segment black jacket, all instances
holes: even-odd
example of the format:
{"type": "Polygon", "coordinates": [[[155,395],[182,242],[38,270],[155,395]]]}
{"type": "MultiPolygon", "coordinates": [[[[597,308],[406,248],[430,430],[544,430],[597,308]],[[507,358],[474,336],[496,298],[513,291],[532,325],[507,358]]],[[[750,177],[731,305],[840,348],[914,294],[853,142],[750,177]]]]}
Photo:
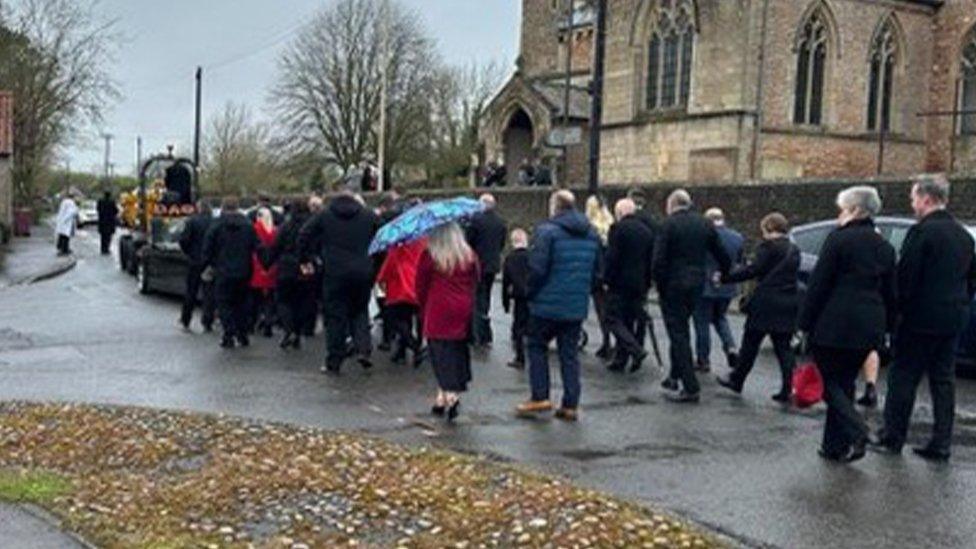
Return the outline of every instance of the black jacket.
{"type": "Polygon", "coordinates": [[[353,196],[341,195],[334,198],[326,209],[309,220],[299,232],[298,246],[304,261],[310,261],[315,255],[320,258],[324,285],[331,286],[347,283],[368,284],[373,280],[373,265],[368,253],[368,248],[378,227],[378,219],[372,211],[364,207],[353,196]]]}
{"type": "Polygon", "coordinates": [[[970,305],[976,285],[976,262],[974,258],[974,241],[966,229],[961,225],[947,211],[937,211],[928,215],[910,229],[903,244],[901,258],[897,266],[898,288],[898,310],[900,317],[900,329],[913,333],[950,336],[960,334],[967,324],[970,305]]]}
{"type": "Polygon", "coordinates": [[[654,233],[634,215],[630,215],[613,224],[609,232],[603,277],[609,291],[619,295],[642,299],[650,289],[654,233]]]}
{"type": "Polygon", "coordinates": [[[214,218],[210,212],[195,214],[186,223],[179,240],[179,245],[184,254],[188,257],[191,264],[195,266],[203,265],[205,259],[203,251],[205,241],[209,228],[214,224],[214,218]]]}
{"type": "Polygon", "coordinates": [[[653,278],[662,294],[672,291],[683,291],[704,287],[708,272],[707,261],[709,252],[717,262],[722,273],[727,273],[731,266],[731,260],[722,245],[714,225],[700,214],[690,210],[682,210],[671,215],[662,225],[653,250],[653,278]]]}
{"type": "Polygon", "coordinates": [[[281,227],[277,234],[274,244],[268,249],[266,254],[261,259],[267,268],[277,264],[277,281],[282,282],[291,282],[300,279],[301,253],[299,247],[299,233],[307,222],[310,216],[306,214],[291,216],[281,227]]]}
{"type": "Polygon", "coordinates": [[[98,225],[99,234],[111,234],[115,232],[117,225],[118,208],[114,200],[102,198],[97,203],[98,225]]]}
{"type": "Polygon", "coordinates": [[[466,237],[468,242],[477,255],[482,268],[482,272],[486,274],[497,274],[501,269],[501,253],[504,248],[507,236],[507,229],[505,221],[492,209],[477,215],[472,218],[466,229],[466,237]]]}
{"type": "Polygon", "coordinates": [[[519,248],[509,253],[504,262],[502,282],[502,297],[504,310],[509,312],[512,300],[528,300],[528,285],[531,272],[529,262],[529,252],[527,248],[519,248]]]}
{"type": "Polygon", "coordinates": [[[202,252],[206,266],[212,266],[219,278],[239,280],[246,280],[251,278],[253,254],[259,248],[259,240],[252,224],[242,213],[222,213],[220,218],[213,222],[206,235],[202,252]]]}
{"type": "Polygon", "coordinates": [[[743,282],[755,279],[759,282],[748,299],[744,312],[748,315],[745,329],[770,333],[793,333],[796,329],[796,324],[799,306],[798,277],[801,255],[799,249],[785,237],[772,240],[765,240],[757,247],[754,261],[745,266],[734,269],[731,273],[723,278],[723,282],[730,283],[743,282]]]}
{"type": "Polygon", "coordinates": [[[878,233],[871,219],[853,221],[835,230],[827,237],[811,277],[799,321],[800,330],[811,333],[811,344],[822,347],[858,350],[881,349],[885,334],[893,330],[896,317],[896,254],[894,248],[878,233]]]}

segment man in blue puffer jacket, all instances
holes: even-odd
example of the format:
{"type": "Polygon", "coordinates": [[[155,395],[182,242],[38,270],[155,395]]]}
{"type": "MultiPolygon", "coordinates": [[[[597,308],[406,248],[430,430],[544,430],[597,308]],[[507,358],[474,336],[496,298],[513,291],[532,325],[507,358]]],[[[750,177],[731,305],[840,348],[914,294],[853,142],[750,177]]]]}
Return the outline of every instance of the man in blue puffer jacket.
{"type": "Polygon", "coordinates": [[[530,313],[529,342],[528,349],[530,368],[531,400],[518,406],[517,411],[520,415],[528,415],[551,410],[548,347],[552,340],[556,338],[564,390],[562,403],[555,416],[568,421],[576,421],[580,395],[580,369],[578,354],[582,323],[588,314],[589,299],[596,275],[600,243],[599,238],[585,216],[576,210],[574,194],[561,189],[550,197],[550,219],[536,227],[530,253],[530,274],[528,294],[530,313]]]}

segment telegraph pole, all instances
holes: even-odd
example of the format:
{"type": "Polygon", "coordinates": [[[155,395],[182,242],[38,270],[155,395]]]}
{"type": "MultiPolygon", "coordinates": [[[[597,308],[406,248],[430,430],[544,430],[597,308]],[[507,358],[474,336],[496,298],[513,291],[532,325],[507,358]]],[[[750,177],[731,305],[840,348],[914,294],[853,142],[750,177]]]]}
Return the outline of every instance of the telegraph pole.
{"type": "Polygon", "coordinates": [[[200,158],[202,105],[202,76],[203,72],[202,67],[198,66],[196,73],[195,112],[194,150],[193,155],[193,174],[192,193],[194,201],[199,193],[199,185],[198,178],[200,158]]]}
{"type": "Polygon", "coordinates": [[[596,29],[593,79],[591,85],[591,95],[592,99],[590,127],[590,145],[589,188],[590,194],[596,194],[599,186],[599,170],[603,105],[603,95],[605,64],[606,34],[607,0],[596,0],[596,29]]]}
{"type": "Polygon", "coordinates": [[[104,157],[104,174],[105,182],[108,183],[110,176],[111,154],[111,143],[115,136],[106,132],[101,135],[105,142],[104,157]]]}
{"type": "Polygon", "coordinates": [[[135,177],[139,178],[142,167],[142,137],[138,136],[136,140],[136,162],[135,177]]]}

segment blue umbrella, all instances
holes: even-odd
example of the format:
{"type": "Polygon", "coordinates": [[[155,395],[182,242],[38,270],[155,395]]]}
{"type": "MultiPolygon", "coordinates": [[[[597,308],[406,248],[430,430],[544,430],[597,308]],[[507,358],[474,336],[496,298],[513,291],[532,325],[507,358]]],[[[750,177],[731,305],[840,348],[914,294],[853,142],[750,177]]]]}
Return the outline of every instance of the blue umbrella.
{"type": "Polygon", "coordinates": [[[479,201],[469,198],[457,198],[421,204],[408,210],[380,229],[374,238],[369,249],[370,255],[382,252],[394,246],[410,242],[421,238],[440,226],[465,219],[482,212],[487,208],[479,201]]]}

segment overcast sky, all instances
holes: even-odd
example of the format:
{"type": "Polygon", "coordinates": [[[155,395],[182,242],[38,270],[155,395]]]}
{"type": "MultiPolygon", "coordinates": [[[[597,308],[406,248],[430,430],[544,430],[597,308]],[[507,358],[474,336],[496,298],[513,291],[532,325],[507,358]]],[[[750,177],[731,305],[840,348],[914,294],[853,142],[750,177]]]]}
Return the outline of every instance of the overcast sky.
{"type": "MultiPolygon", "coordinates": [[[[204,66],[204,120],[231,100],[248,104],[257,115],[266,115],[267,91],[275,80],[277,57],[297,28],[333,0],[100,0],[104,16],[115,18],[126,39],[111,70],[125,97],[109,114],[104,130],[115,135],[112,157],[117,173],[133,173],[135,162],[135,139],[142,135],[146,154],[165,151],[165,144],[172,143],[187,156],[191,155],[193,120],[193,76],[196,65],[204,66]]],[[[446,61],[457,64],[496,59],[511,67],[516,57],[520,0],[398,0],[419,12],[446,61]]],[[[101,172],[104,144],[94,131],[86,144],[71,149],[66,156],[73,170],[101,172]]]]}

